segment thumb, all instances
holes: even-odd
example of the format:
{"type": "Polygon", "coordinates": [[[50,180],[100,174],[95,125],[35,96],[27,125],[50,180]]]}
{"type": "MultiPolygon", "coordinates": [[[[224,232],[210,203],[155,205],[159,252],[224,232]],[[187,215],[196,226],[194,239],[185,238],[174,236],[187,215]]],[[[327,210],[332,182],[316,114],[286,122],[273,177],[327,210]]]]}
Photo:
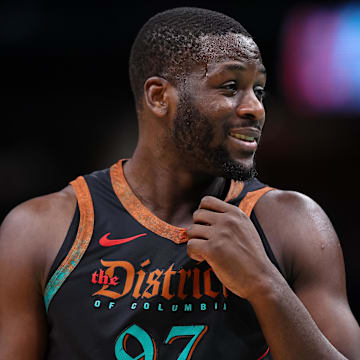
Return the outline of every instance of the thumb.
{"type": "Polygon", "coordinates": [[[187,243],[187,252],[190,258],[191,258],[198,261],[202,261],[206,260],[206,254],[205,256],[207,245],[207,240],[192,238],[194,239],[190,239],[187,243]]]}

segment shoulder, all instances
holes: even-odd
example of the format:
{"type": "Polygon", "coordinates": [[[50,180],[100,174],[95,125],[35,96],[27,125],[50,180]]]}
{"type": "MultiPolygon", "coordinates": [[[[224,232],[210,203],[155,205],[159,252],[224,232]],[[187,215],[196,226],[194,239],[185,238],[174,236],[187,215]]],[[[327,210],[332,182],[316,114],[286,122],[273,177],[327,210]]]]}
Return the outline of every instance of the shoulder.
{"type": "Polygon", "coordinates": [[[285,272],[293,279],[306,267],[310,267],[314,266],[320,262],[331,262],[335,258],[339,258],[340,246],[337,235],[328,217],[323,209],[311,198],[301,193],[293,191],[273,190],[264,195],[259,201],[255,208],[256,214],[266,234],[271,245],[277,254],[285,272]]]}
{"type": "Polygon", "coordinates": [[[71,185],[61,191],[29,200],[15,207],[5,218],[0,228],[0,258],[5,257],[9,259],[20,260],[36,273],[36,278],[44,285],[48,271],[65,237],[75,211],[76,203],[76,197],[71,185]]]}
{"type": "Polygon", "coordinates": [[[25,234],[29,235],[38,234],[44,231],[51,229],[52,225],[62,221],[68,212],[70,212],[75,209],[76,203],[76,197],[74,191],[71,186],[67,186],[67,187],[58,192],[42,196],[37,197],[22,203],[11,210],[4,220],[1,226],[1,234],[5,231],[15,232],[18,234],[25,234]]]}
{"type": "Polygon", "coordinates": [[[304,217],[308,216],[312,217],[317,216],[326,216],[323,210],[313,199],[306,195],[299,192],[275,189],[268,192],[262,197],[256,207],[263,210],[274,210],[278,213],[285,214],[287,219],[293,219],[293,217],[304,217]]]}
{"type": "Polygon", "coordinates": [[[261,216],[264,220],[269,219],[276,225],[280,226],[283,231],[290,231],[295,229],[312,230],[316,229],[321,231],[333,229],[328,217],[322,208],[311,198],[299,192],[279,190],[276,189],[267,193],[261,198],[256,206],[257,215],[261,216]]]}
{"type": "Polygon", "coordinates": [[[21,220],[34,219],[42,219],[45,217],[49,217],[58,211],[64,210],[68,207],[72,205],[76,202],[76,197],[73,188],[69,185],[60,191],[53,193],[33,198],[24,202],[12,209],[5,219],[3,225],[14,221],[18,221],[20,217],[21,220]]]}

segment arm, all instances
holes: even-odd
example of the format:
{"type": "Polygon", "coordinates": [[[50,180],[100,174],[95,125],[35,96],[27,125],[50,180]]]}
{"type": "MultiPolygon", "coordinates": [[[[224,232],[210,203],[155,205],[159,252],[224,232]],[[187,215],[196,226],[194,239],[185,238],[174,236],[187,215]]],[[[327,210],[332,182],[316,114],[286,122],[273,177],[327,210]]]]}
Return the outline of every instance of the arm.
{"type": "Polygon", "coordinates": [[[282,256],[286,269],[291,269],[293,281],[293,292],[285,283],[270,290],[265,285],[264,297],[254,297],[251,302],[256,312],[275,359],[286,358],[282,349],[288,346],[291,354],[287,354],[293,359],[300,358],[302,353],[307,354],[302,358],[311,359],[317,356],[324,359],[358,359],[360,355],[360,329],[350,310],[346,295],[345,273],[342,252],[337,236],[328,218],[321,208],[310,199],[297,193],[276,191],[264,198],[257,210],[258,218],[264,225],[264,231],[267,227],[272,237],[276,236],[282,248],[282,256]],[[271,226],[266,211],[269,207],[273,209],[282,223],[272,220],[271,226]],[[270,332],[278,331],[279,337],[270,336],[270,332]],[[262,311],[263,307],[267,307],[267,312],[262,311]],[[284,309],[294,309],[291,313],[284,309]],[[285,326],[288,332],[283,332],[285,326]]]}
{"type": "Polygon", "coordinates": [[[43,301],[43,292],[48,272],[65,236],[71,221],[76,202],[71,190],[67,189],[62,192],[34,199],[20,205],[10,212],[4,221],[0,229],[0,358],[6,360],[18,360],[23,359],[36,360],[44,358],[46,349],[47,329],[45,307],[43,301]]]}
{"type": "Polygon", "coordinates": [[[258,235],[249,219],[238,209],[217,199],[209,197],[203,199],[199,209],[194,214],[194,224],[189,230],[190,239],[188,246],[189,255],[197,260],[205,259],[210,264],[220,280],[234,293],[246,299],[252,304],[275,360],[284,359],[300,360],[323,359],[348,359],[353,360],[359,358],[360,350],[360,330],[348,306],[345,294],[344,272],[341,253],[335,233],[323,211],[309,199],[297,194],[275,191],[264,196],[256,210],[260,222],[265,224],[264,231],[271,234],[269,240],[276,238],[276,242],[281,248],[282,257],[285,261],[285,267],[294,271],[295,279],[292,290],[278,271],[270,262],[265,253],[258,235]],[[330,269],[334,272],[329,276],[330,269]]]}

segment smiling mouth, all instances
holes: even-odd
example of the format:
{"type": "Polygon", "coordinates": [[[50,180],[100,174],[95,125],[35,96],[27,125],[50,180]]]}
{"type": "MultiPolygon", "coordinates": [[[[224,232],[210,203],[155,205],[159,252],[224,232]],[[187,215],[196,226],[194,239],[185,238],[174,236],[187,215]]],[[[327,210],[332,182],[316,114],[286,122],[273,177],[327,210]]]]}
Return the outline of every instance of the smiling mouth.
{"type": "Polygon", "coordinates": [[[229,134],[230,136],[235,138],[238,139],[248,142],[255,142],[257,139],[254,137],[241,134],[230,132],[229,134]]]}

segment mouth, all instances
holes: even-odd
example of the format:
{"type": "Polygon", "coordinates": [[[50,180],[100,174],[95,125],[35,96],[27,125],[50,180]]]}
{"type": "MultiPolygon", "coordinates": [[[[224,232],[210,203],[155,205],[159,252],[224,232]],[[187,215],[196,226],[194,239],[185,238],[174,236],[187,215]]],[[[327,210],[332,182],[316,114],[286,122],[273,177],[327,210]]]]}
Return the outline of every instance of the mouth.
{"type": "Polygon", "coordinates": [[[229,136],[242,141],[251,143],[254,142],[258,143],[260,136],[261,132],[260,129],[259,129],[252,127],[242,127],[238,128],[234,128],[230,130],[228,134],[229,136]]]}
{"type": "Polygon", "coordinates": [[[260,137],[261,132],[259,129],[251,127],[246,128],[234,128],[230,130],[227,137],[231,140],[229,144],[236,151],[240,151],[244,154],[252,154],[256,151],[260,137]]]}
{"type": "Polygon", "coordinates": [[[257,138],[254,136],[249,136],[242,134],[241,134],[234,132],[230,132],[229,135],[230,136],[234,138],[242,140],[248,142],[252,143],[253,142],[257,142],[257,138]]]}

